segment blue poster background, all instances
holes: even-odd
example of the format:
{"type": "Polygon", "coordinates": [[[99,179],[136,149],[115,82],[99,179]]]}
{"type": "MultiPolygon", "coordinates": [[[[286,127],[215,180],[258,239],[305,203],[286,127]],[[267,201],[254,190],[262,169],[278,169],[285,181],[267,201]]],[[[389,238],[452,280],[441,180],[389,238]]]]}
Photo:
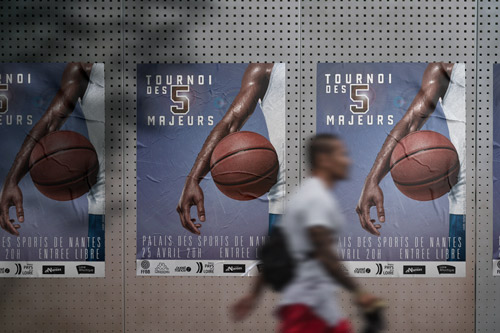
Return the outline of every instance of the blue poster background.
{"type": "MultiPolygon", "coordinates": [[[[54,239],[61,237],[66,246],[68,237],[86,237],[88,233],[88,204],[86,195],[72,201],[60,202],[47,198],[36,189],[28,173],[19,184],[23,194],[25,221],[19,230],[19,238],[10,235],[5,230],[0,230],[0,261],[61,261],[53,256],[50,260],[40,259],[39,250],[54,248],[54,239]],[[34,246],[35,237],[39,240],[46,236],[48,240],[48,246],[38,247],[34,246]],[[17,241],[22,245],[18,248],[17,241]],[[13,252],[16,257],[10,257],[13,252]]],[[[66,64],[0,64],[1,83],[5,82],[4,76],[11,73],[16,74],[21,73],[26,75],[31,72],[31,84],[9,84],[8,91],[1,93],[8,97],[8,110],[2,117],[2,125],[0,125],[0,137],[2,144],[0,170],[0,183],[2,187],[7,174],[26,136],[34,125],[45,112],[59,89],[62,75],[66,64]],[[25,118],[21,126],[16,124],[16,118],[19,114],[25,117],[30,114],[33,118],[33,125],[27,125],[25,118]],[[8,119],[13,116],[13,125],[8,119]]],[[[75,109],[61,129],[74,131],[88,137],[87,129],[84,116],[78,103],[75,109]]],[[[10,217],[16,219],[15,207],[10,208],[10,217]]],[[[72,260],[86,260],[79,258],[69,258],[72,260]]],[[[71,250],[69,254],[73,257],[75,252],[71,250]]]]}
{"type": "MultiPolygon", "coordinates": [[[[227,237],[229,244],[223,248],[235,247],[235,239],[244,236],[244,247],[248,247],[248,236],[262,236],[268,233],[268,201],[266,195],[251,201],[238,201],[228,198],[217,189],[209,173],[201,183],[205,199],[206,220],[201,229],[201,236],[193,235],[182,227],[176,208],[186,179],[205,140],[215,125],[221,120],[239,91],[243,74],[248,64],[139,64],[137,70],[137,259],[231,259],[220,255],[220,246],[214,246],[216,238],[227,237]],[[194,116],[195,122],[198,116],[205,116],[205,126],[168,126],[147,126],[148,116],[167,116],[167,121],[180,116],[170,113],[170,93],[158,95],[147,95],[146,90],[146,75],[156,76],[177,75],[212,75],[213,85],[192,86],[190,93],[190,110],[186,116],[194,116]],[[171,237],[173,244],[145,244],[142,237],[171,237]],[[158,250],[168,248],[180,252],[180,257],[156,255],[158,250]],[[188,249],[199,248],[198,240],[202,242],[201,256],[189,257],[188,249]],[[214,126],[206,126],[207,116],[213,116],[214,126]],[[211,239],[212,246],[207,245],[211,239]],[[151,250],[151,256],[146,253],[151,250]]],[[[241,130],[256,132],[268,138],[267,128],[259,104],[241,130]]],[[[195,206],[191,210],[191,216],[198,219],[195,206]]],[[[248,259],[255,259],[255,251],[252,250],[251,255],[248,259]]]]}
{"type": "MultiPolygon", "coordinates": [[[[381,235],[379,239],[362,229],[355,209],[359,199],[364,182],[384,141],[396,123],[402,118],[420,88],[423,74],[427,64],[403,64],[377,63],[378,64],[317,64],[317,133],[326,132],[339,134],[348,147],[353,163],[349,179],[339,183],[335,190],[347,222],[343,237],[351,237],[353,241],[350,249],[361,249],[361,258],[351,260],[369,260],[402,261],[400,254],[401,247],[378,246],[378,241],[393,241],[402,237],[409,237],[409,246],[403,249],[416,248],[415,243],[416,238],[427,240],[431,237],[447,237],[449,224],[448,205],[448,194],[432,201],[423,202],[412,200],[401,193],[395,186],[389,173],[380,183],[384,196],[386,222],[382,224],[381,235]],[[333,125],[326,123],[327,115],[344,115],[349,119],[352,114],[348,108],[352,103],[348,94],[327,94],[325,90],[325,73],[338,74],[359,73],[366,77],[367,73],[392,73],[392,84],[370,84],[370,108],[367,115],[384,115],[393,114],[395,123],[389,126],[385,120],[384,125],[361,126],[333,125]],[[357,241],[373,244],[370,249],[381,249],[381,256],[376,259],[364,257],[367,246],[358,246],[357,241]]],[[[436,131],[449,138],[448,128],[440,102],[437,107],[422,129],[436,131]]],[[[370,217],[376,218],[376,211],[373,206],[370,217]]],[[[412,261],[420,261],[413,257],[412,261]]]]}

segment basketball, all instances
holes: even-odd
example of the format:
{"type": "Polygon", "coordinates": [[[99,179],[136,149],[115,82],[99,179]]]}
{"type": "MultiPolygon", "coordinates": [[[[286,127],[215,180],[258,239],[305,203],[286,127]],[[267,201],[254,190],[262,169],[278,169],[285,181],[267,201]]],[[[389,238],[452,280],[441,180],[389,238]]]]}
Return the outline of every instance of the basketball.
{"type": "Polygon", "coordinates": [[[276,151],[270,142],[263,136],[253,132],[243,131],[239,131],[228,135],[219,142],[212,153],[210,164],[210,168],[213,180],[220,191],[230,198],[243,201],[255,199],[267,193],[276,182],[279,168],[279,163],[276,151]]]}
{"type": "Polygon", "coordinates": [[[390,163],[391,175],[395,184],[400,191],[410,198],[420,201],[428,201],[436,199],[449,192],[453,186],[457,183],[460,167],[460,163],[456,149],[450,140],[437,132],[424,130],[410,133],[398,142],[391,156],[390,163]]]}
{"type": "Polygon", "coordinates": [[[59,201],[67,201],[75,199],[88,192],[93,185],[97,182],[97,176],[99,169],[99,164],[97,154],[92,144],[82,135],[78,133],[70,131],[57,131],[49,134],[44,137],[37,143],[32,151],[29,162],[30,173],[33,183],[40,192],[49,198],[59,201]]]}

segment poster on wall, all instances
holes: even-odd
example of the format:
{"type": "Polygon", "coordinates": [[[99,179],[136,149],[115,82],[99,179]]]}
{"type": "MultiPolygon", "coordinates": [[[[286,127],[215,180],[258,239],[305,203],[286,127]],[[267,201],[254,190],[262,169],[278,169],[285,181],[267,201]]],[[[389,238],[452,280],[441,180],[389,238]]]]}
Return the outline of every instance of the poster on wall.
{"type": "Polygon", "coordinates": [[[498,204],[500,197],[500,145],[499,147],[500,139],[500,132],[499,128],[500,124],[500,64],[494,64],[493,69],[493,137],[493,206],[493,275],[500,276],[500,208],[498,204]]]}
{"type": "Polygon", "coordinates": [[[403,64],[379,63],[338,64],[317,64],[317,133],[336,133],[345,142],[353,162],[349,179],[338,184],[335,191],[348,222],[342,234],[338,236],[338,254],[351,274],[360,277],[465,277],[466,254],[465,216],[466,212],[466,142],[465,65],[457,63],[403,64]]]}
{"type": "Polygon", "coordinates": [[[257,273],[258,248],[264,241],[271,227],[280,218],[284,208],[285,180],[285,64],[138,64],[137,71],[137,249],[136,263],[137,275],[182,275],[211,276],[252,275],[257,273]]]}
{"type": "Polygon", "coordinates": [[[100,63],[32,64],[0,64],[0,135],[2,142],[2,159],[0,163],[0,182],[1,186],[0,203],[0,277],[18,278],[91,277],[103,277],[105,273],[104,230],[105,198],[104,124],[105,120],[104,87],[104,65],[100,63]]]}

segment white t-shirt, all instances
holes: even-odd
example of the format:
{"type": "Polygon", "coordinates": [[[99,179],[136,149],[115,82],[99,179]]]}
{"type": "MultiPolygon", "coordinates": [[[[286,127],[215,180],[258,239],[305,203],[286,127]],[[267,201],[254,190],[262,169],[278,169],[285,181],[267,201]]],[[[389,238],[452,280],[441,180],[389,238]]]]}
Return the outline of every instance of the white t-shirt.
{"type": "Polygon", "coordinates": [[[285,172],[285,154],[286,130],[285,126],[286,116],[286,88],[285,76],[286,74],[285,64],[277,63],[273,65],[267,90],[265,95],[260,102],[260,104],[265,120],[268,131],[270,141],[277,153],[279,164],[279,169],[277,182],[270,190],[268,194],[269,204],[269,213],[274,214],[284,214],[284,198],[286,194],[286,190],[285,183],[286,179],[285,172]]]}
{"type": "Polygon", "coordinates": [[[460,163],[460,169],[457,184],[451,190],[448,195],[449,201],[449,214],[465,215],[466,205],[466,118],[465,63],[454,64],[452,71],[449,85],[446,93],[444,97],[441,101],[442,108],[446,118],[450,139],[457,151],[460,163]]]}
{"type": "Polygon", "coordinates": [[[340,232],[345,222],[337,200],[329,188],[318,178],[311,178],[304,181],[298,192],[292,195],[287,205],[287,211],[281,223],[282,228],[286,237],[288,246],[291,253],[298,262],[294,278],[290,284],[284,289],[279,306],[295,304],[303,304],[308,306],[320,317],[333,327],[345,317],[337,301],[338,286],[319,262],[313,259],[304,260],[313,249],[307,229],[316,226],[324,226],[336,234],[340,232]]]}
{"type": "Polygon", "coordinates": [[[100,63],[95,63],[92,67],[88,85],[85,93],[80,101],[80,105],[85,118],[88,132],[89,140],[95,148],[98,157],[99,165],[99,172],[97,178],[97,182],[90,190],[87,196],[88,200],[88,214],[102,215],[105,214],[105,98],[104,91],[105,87],[104,76],[104,64],[100,63]]]}

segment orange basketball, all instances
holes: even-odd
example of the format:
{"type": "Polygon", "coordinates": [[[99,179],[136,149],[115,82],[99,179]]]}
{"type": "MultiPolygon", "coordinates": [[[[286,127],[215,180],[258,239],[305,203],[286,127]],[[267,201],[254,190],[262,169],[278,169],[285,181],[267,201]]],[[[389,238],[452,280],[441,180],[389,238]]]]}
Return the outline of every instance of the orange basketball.
{"type": "Polygon", "coordinates": [[[214,181],[219,190],[230,198],[237,200],[251,200],[259,197],[268,192],[276,182],[279,168],[279,161],[275,150],[271,143],[263,136],[253,132],[243,131],[239,131],[228,135],[219,142],[212,153],[210,164],[211,173],[214,181]]]}
{"type": "Polygon", "coordinates": [[[33,182],[39,191],[46,196],[52,199],[60,201],[65,201],[72,200],[79,197],[88,192],[93,185],[97,182],[97,177],[99,169],[99,164],[97,154],[92,144],[82,135],[78,133],[70,131],[57,131],[49,134],[44,137],[37,143],[32,151],[29,162],[30,174],[33,182]]]}
{"type": "Polygon", "coordinates": [[[393,151],[390,161],[391,175],[395,184],[400,191],[407,196],[415,200],[422,201],[426,201],[433,200],[442,196],[450,191],[453,186],[457,183],[460,167],[460,163],[456,149],[450,140],[437,132],[424,130],[413,132],[409,134],[400,140],[393,151]]]}

